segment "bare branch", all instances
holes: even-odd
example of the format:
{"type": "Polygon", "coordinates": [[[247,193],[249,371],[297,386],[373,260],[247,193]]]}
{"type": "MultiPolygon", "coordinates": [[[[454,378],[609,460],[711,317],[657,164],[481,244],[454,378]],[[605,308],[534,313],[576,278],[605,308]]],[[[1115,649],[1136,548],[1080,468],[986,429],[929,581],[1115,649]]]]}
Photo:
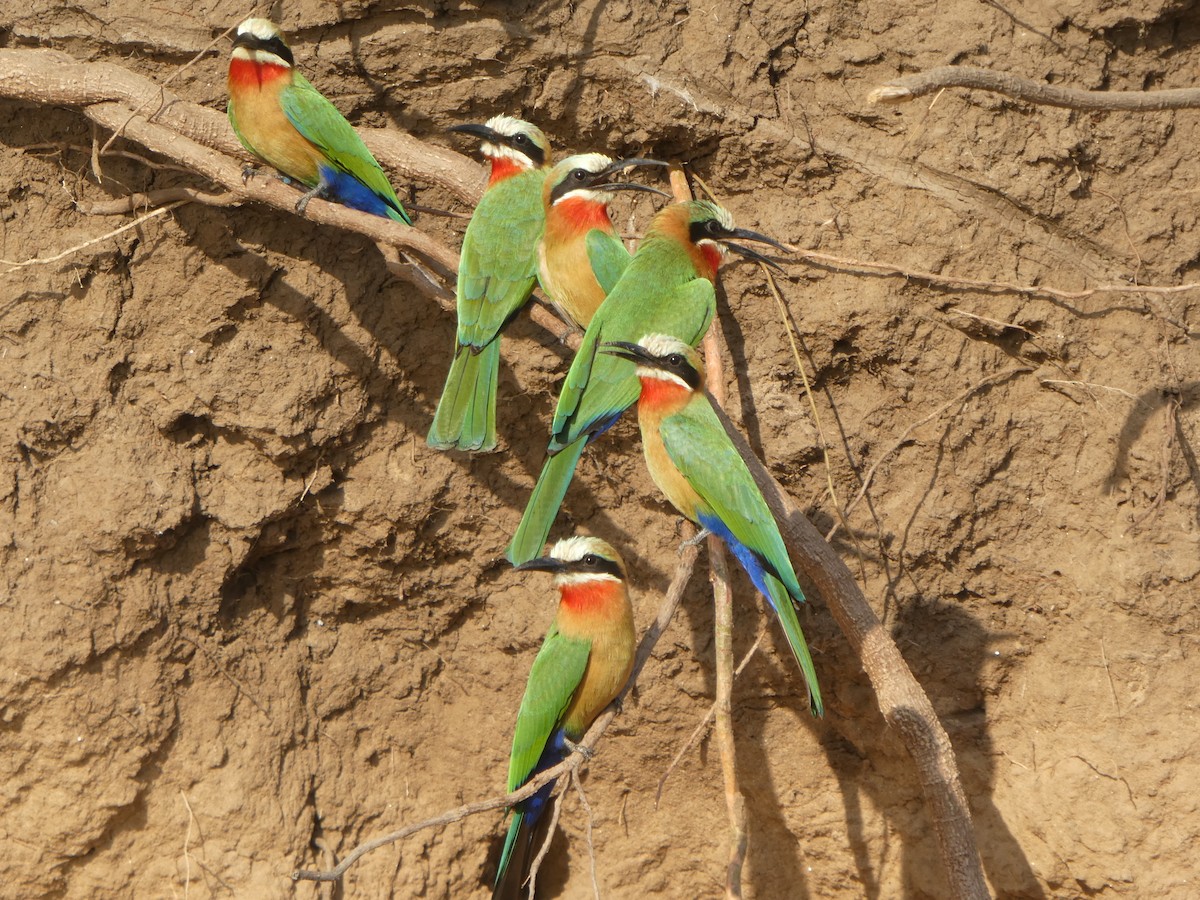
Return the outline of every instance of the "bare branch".
{"type": "Polygon", "coordinates": [[[899,104],[951,86],[989,91],[1036,104],[1080,110],[1147,112],[1200,107],[1200,88],[1186,88],[1151,91],[1090,91],[1061,87],[1038,82],[1014,74],[967,66],[945,66],[891,80],[868,94],[868,103],[899,104]]]}

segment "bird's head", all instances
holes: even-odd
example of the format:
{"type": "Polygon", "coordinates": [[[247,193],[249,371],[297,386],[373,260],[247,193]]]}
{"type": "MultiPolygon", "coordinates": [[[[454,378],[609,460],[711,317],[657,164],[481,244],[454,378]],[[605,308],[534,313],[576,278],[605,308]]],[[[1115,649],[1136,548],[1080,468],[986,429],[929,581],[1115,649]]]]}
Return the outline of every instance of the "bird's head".
{"type": "Polygon", "coordinates": [[[565,201],[577,198],[593,204],[607,204],[611,199],[611,193],[618,190],[641,191],[667,196],[664,192],[650,186],[616,180],[620,173],[628,168],[638,166],[667,166],[665,162],[649,159],[634,158],[617,160],[600,153],[589,153],[569,157],[558,163],[546,178],[545,197],[548,206],[553,206],[565,201]]]}
{"type": "Polygon", "coordinates": [[[470,124],[450,127],[450,131],[474,135],[482,139],[481,152],[494,161],[505,160],[521,169],[542,168],[550,162],[550,147],[548,139],[540,129],[528,122],[507,115],[499,115],[491,118],[484,125],[470,124]]]}
{"type": "Polygon", "coordinates": [[[294,64],[294,58],[290,49],[283,40],[282,33],[276,24],[265,18],[248,18],[239,24],[234,38],[232,57],[237,59],[260,64],[291,68],[294,64]]]}
{"type": "Polygon", "coordinates": [[[719,261],[727,248],[748,259],[763,262],[777,269],[782,269],[776,263],[756,251],[732,242],[738,239],[766,243],[786,253],[788,249],[772,238],[754,231],[735,227],[731,214],[724,208],[709,200],[691,200],[681,204],[686,222],[688,240],[700,249],[713,248],[719,261]]]}
{"type": "Polygon", "coordinates": [[[625,564],[616,550],[603,540],[592,536],[575,536],[557,541],[547,556],[531,560],[516,567],[520,571],[536,570],[553,572],[555,586],[564,587],[599,582],[623,582],[627,577],[625,564]]]}
{"type": "Polygon", "coordinates": [[[699,390],[704,382],[705,374],[704,364],[697,350],[678,338],[662,334],[644,335],[637,344],[620,341],[606,342],[601,345],[601,352],[635,362],[639,379],[655,379],[670,382],[691,392],[699,390]]]}

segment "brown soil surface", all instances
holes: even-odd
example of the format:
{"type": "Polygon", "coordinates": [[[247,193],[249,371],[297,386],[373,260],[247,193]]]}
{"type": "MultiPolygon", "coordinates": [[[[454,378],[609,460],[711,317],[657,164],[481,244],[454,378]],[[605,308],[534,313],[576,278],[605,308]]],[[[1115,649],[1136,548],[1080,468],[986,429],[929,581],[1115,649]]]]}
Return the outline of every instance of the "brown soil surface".
{"type": "MultiPolygon", "coordinates": [[[[453,346],[453,317],[388,271],[370,242],[268,209],[187,206],[47,265],[0,269],[0,596],[6,634],[0,655],[0,895],[8,897],[328,897],[287,877],[295,867],[327,864],[364,839],[502,789],[515,706],[554,605],[548,583],[498,563],[535,478],[566,349],[524,318],[510,328],[501,380],[503,452],[475,458],[431,451],[423,442],[453,346]]],[[[864,472],[896,442],[839,545],[954,738],[990,884],[1001,897],[1196,897],[1200,838],[1200,715],[1196,700],[1200,580],[1200,294],[1099,294],[1075,300],[946,289],[915,280],[795,266],[784,283],[832,455],[828,472],[777,308],[754,266],[725,271],[731,407],[762,456],[824,529],[836,519],[826,479],[846,503],[864,472]],[[950,402],[980,380],[1009,371],[962,402],[950,402]]],[[[1187,1],[857,2],[299,2],[282,5],[299,66],[353,120],[460,147],[443,129],[508,111],[538,122],[559,149],[685,158],[744,224],[814,250],[955,276],[1077,288],[1112,282],[1167,285],[1200,280],[1199,113],[1080,114],[954,90],[897,109],[867,106],[867,91],[898,73],[958,62],[1096,90],[1186,87],[1200,70],[1200,17],[1187,1]]],[[[819,599],[804,614],[830,710],[815,722],[776,628],[735,686],[735,725],[751,823],[747,897],[944,897],[946,885],[912,763],[876,711],[870,687],[819,599]]],[[[602,896],[717,897],[724,877],[725,814],[718,757],[707,741],[687,755],[654,805],[657,781],[713,699],[712,605],[701,576],[586,775],[602,896]]],[[[200,181],[130,156],[105,157],[101,184],[88,164],[93,131],[77,111],[0,102],[0,259],[50,256],[129,220],[82,215],[73,202],[200,181]]],[[[0,10],[0,47],[51,46],[165,80],[248,9],[246,3],[28,0],[0,10]]],[[[677,521],[645,475],[634,424],[626,420],[584,462],[558,529],[583,528],[613,540],[630,560],[639,625],[649,622],[676,562],[677,521]]],[[[345,897],[485,897],[502,825],[490,812],[371,854],[346,877],[345,897]]],[[[585,814],[572,796],[542,882],[546,896],[591,897],[585,814]]],[[[188,99],[223,108],[227,43],[171,82],[188,99]]],[[[752,645],[763,613],[739,578],[736,653],[752,645]]],[[[419,223],[456,244],[463,223],[424,215],[419,223]]],[[[620,201],[622,222],[640,229],[651,206],[620,201]]],[[[449,197],[416,184],[417,202],[458,207],[449,197]]]]}

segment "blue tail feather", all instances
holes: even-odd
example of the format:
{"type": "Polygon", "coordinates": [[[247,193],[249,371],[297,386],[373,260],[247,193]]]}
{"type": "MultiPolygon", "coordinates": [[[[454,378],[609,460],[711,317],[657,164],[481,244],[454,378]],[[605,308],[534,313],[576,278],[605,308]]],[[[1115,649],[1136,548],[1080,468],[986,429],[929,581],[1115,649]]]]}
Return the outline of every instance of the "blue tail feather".
{"type": "Polygon", "coordinates": [[[775,609],[775,602],[767,579],[775,574],[767,570],[762,559],[750,548],[738,541],[726,524],[717,516],[700,513],[698,516],[701,526],[721,538],[746,572],[755,587],[775,609]]]}
{"type": "Polygon", "coordinates": [[[405,211],[392,203],[391,199],[380,195],[349,173],[319,164],[318,168],[324,196],[330,200],[367,213],[412,224],[405,211]]]}

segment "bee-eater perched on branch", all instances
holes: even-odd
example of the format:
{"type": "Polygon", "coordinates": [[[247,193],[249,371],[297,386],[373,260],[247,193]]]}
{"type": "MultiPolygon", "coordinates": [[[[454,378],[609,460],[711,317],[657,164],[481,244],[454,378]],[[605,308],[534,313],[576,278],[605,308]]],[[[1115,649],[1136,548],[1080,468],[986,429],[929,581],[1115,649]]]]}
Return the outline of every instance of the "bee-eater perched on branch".
{"type": "Polygon", "coordinates": [[[302,213],[311,197],[322,197],[372,214],[412,224],[381,167],[344,116],[294,68],[294,58],[275,23],[259,18],[249,18],[238,25],[228,72],[228,114],[233,130],[245,148],[288,178],[309,188],[297,203],[297,212],[302,213]]]}
{"type": "Polygon", "coordinates": [[[685,517],[723,540],[774,610],[803,673],[813,715],[823,714],[823,704],[813,663],[793,605],[805,599],[776,522],[751,473],[714,410],[704,387],[704,367],[698,352],[686,342],[663,334],[648,334],[634,343],[619,341],[604,343],[600,352],[634,362],[640,385],[638,413],[645,457],[652,478],[673,505],[685,517]]]}
{"type": "Polygon", "coordinates": [[[667,165],[658,160],[634,159],[615,160],[598,152],[564,158],[547,176],[543,190],[546,224],[539,250],[539,282],[562,316],[584,330],[607,295],[617,282],[632,257],[612,224],[608,207],[614,190],[644,191],[667,196],[660,191],[644,185],[613,181],[617,174],[630,166],[667,165]]]}
{"type": "MultiPolygon", "coordinates": [[[[518,713],[509,768],[508,791],[517,790],[534,776],[564,759],[604,708],[615,698],[629,678],[636,650],[632,609],[625,586],[626,570],[622,559],[613,548],[599,538],[578,536],[558,541],[547,557],[528,561],[518,569],[551,571],[559,594],[558,613],[534,661],[518,713]]],[[[554,782],[548,783],[532,797],[515,806],[499,864],[493,896],[495,900],[521,897],[535,850],[537,827],[552,792],[554,782]]]]}
{"type": "Polygon", "coordinates": [[[533,557],[543,548],[585,445],[605,431],[639,396],[639,384],[632,362],[597,352],[601,343],[614,340],[635,341],[650,332],[666,333],[694,347],[701,341],[715,313],[715,276],[726,247],[751,258],[764,259],[753,250],[729,242],[738,238],[765,242],[781,248],[773,239],[749,230],[735,228],[730,214],[714,202],[695,200],[669,205],[656,215],[632,260],[591,321],[563,384],[553,421],[547,459],[507,552],[509,560],[519,564],[533,557]]]}
{"type": "Polygon", "coordinates": [[[450,130],[475,135],[482,139],[481,151],[491,164],[489,183],[465,231],[457,282],[457,327],[455,353],[427,440],[434,448],[486,451],[496,448],[496,390],[499,370],[501,329],[529,298],[538,273],[538,245],[545,221],[541,192],[550,161],[550,146],[544,134],[533,124],[508,116],[495,116],[484,125],[457,125],[450,130]]]}

